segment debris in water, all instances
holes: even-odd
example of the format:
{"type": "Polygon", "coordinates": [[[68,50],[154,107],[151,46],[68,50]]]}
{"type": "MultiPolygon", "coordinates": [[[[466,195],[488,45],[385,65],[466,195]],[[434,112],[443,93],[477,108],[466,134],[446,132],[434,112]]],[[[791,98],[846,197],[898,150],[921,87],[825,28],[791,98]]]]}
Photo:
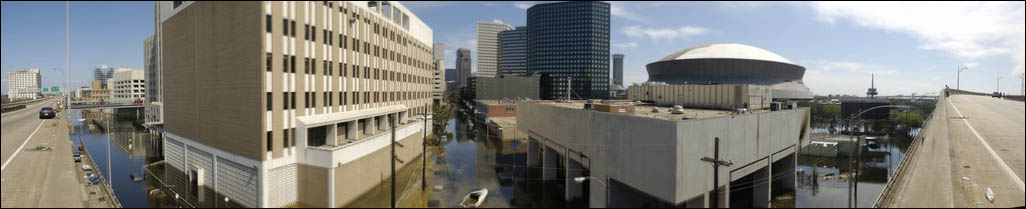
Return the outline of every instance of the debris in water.
{"type": "Polygon", "coordinates": [[[971,179],[967,177],[962,176],[964,177],[960,178],[965,181],[970,181],[971,179]]]}

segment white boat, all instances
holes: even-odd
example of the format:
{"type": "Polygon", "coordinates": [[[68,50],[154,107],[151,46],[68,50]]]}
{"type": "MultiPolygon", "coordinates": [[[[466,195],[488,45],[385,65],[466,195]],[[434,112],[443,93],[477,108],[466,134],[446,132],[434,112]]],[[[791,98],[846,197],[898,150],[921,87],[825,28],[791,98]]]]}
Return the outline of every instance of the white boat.
{"type": "Polygon", "coordinates": [[[488,189],[483,189],[469,193],[467,196],[466,195],[460,205],[461,208],[477,208],[481,206],[484,202],[487,197],[488,193],[488,189]]]}

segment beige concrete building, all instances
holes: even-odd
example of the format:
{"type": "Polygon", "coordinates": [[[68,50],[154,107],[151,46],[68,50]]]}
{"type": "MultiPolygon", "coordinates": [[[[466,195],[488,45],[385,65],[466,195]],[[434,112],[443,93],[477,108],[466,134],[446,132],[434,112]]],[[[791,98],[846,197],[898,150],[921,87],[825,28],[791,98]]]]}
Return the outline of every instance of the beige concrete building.
{"type": "Polygon", "coordinates": [[[248,207],[343,207],[390,176],[390,149],[392,133],[402,146],[396,150],[402,162],[419,162],[422,138],[423,124],[417,116],[430,111],[435,68],[432,53],[432,30],[400,3],[387,1],[247,2],[216,2],[166,1],[158,3],[158,36],[161,42],[159,59],[164,78],[164,96],[165,159],[171,167],[188,174],[193,183],[186,187],[207,187],[237,204],[248,207]],[[393,120],[397,124],[395,129],[390,129],[393,120]]]}

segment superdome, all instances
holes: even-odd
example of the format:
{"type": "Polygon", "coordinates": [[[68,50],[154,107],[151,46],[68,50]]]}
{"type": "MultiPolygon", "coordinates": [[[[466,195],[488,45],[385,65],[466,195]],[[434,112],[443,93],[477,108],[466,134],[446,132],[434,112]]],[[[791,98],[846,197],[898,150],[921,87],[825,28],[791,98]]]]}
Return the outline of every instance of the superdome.
{"type": "Polygon", "coordinates": [[[688,59],[709,59],[713,58],[728,59],[739,59],[758,60],[778,62],[782,63],[793,64],[785,58],[769,51],[759,48],[747,45],[739,44],[728,43],[724,44],[704,44],[685,49],[669,55],[659,61],[664,61],[688,59]]]}
{"type": "Polygon", "coordinates": [[[705,44],[692,47],[673,53],[656,62],[646,65],[649,76],[649,82],[658,82],[676,85],[689,84],[743,84],[772,86],[774,90],[774,99],[812,99],[812,94],[802,81],[804,76],[805,68],[795,64],[783,57],[772,52],[755,47],[741,44],[725,43],[727,44],[705,44]]]}

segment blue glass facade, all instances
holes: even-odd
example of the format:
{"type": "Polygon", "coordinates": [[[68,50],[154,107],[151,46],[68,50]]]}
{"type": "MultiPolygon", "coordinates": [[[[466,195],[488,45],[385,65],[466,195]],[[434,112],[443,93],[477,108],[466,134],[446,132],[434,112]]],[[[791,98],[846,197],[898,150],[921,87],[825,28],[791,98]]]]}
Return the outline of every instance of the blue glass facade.
{"type": "Polygon", "coordinates": [[[567,97],[567,82],[570,81],[571,90],[570,99],[605,99],[609,97],[609,70],[610,6],[607,2],[560,2],[559,3],[539,4],[527,9],[528,45],[528,70],[533,74],[542,76],[542,98],[547,99],[561,99],[567,97]]]}

